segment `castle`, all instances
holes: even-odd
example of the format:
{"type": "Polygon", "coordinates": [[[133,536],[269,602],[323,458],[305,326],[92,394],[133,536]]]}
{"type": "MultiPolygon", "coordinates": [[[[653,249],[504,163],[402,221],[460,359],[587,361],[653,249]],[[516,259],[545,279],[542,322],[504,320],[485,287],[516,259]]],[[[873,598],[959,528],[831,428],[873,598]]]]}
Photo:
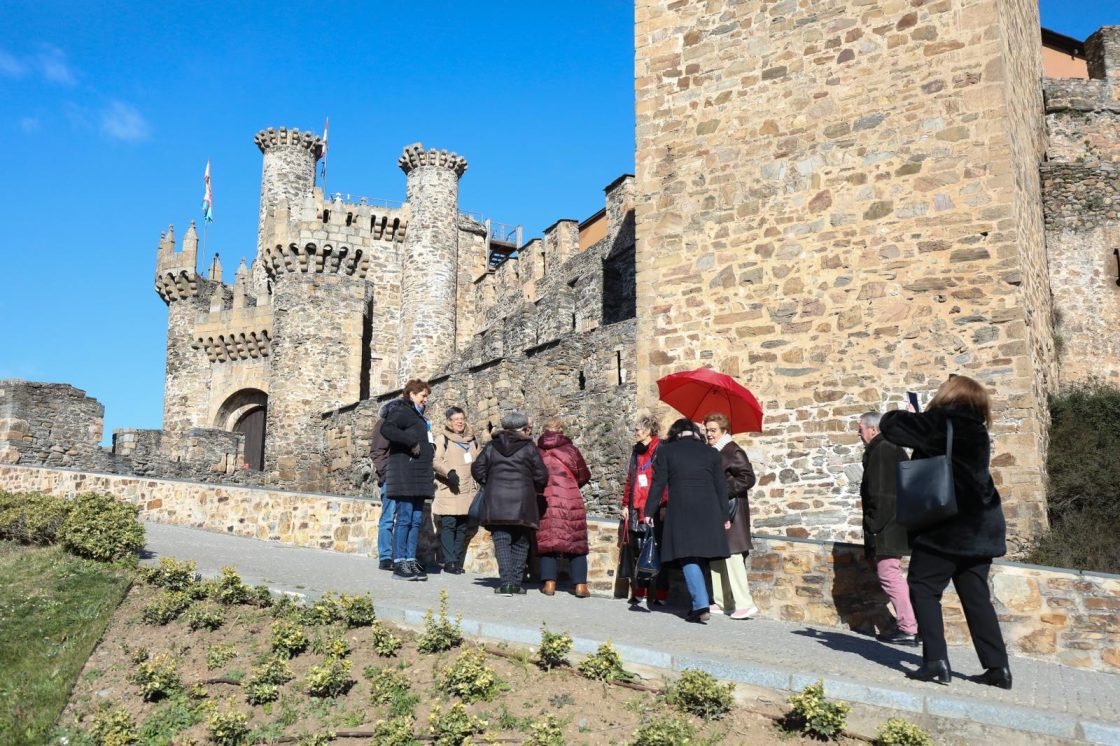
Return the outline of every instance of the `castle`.
{"type": "Polygon", "coordinates": [[[857,414],[895,406],[907,390],[932,391],[948,373],[973,374],[992,389],[996,405],[994,465],[1015,546],[1021,547],[1046,527],[1044,476],[1048,395],[1093,374],[1120,381],[1120,149],[1120,27],[1104,27],[1084,43],[1085,80],[1043,78],[1037,6],[1029,0],[962,0],[958,2],[803,0],[729,5],[636,1],[636,172],[606,186],[604,211],[586,220],[561,219],[525,245],[503,243],[482,223],[458,211],[458,183],[468,167],[463,156],[415,145],[404,148],[405,200],[394,207],[331,199],[314,185],[323,143],[314,133],[268,128],[254,138],[263,158],[256,259],[225,285],[218,263],[200,275],[194,226],[177,242],[170,228],[159,242],[155,288],[169,309],[163,430],[115,432],[112,452],[98,449],[100,406],[72,388],[0,381],[0,460],[344,494],[373,494],[367,453],[378,406],[412,376],[433,382],[432,413],[460,403],[484,436],[506,406],[566,417],[596,476],[585,495],[592,512],[609,515],[617,505],[635,410],[655,406],[657,377],[706,364],[738,377],[756,393],[766,412],[766,432],[743,439],[761,477],[751,501],[757,533],[841,540],[859,537],[857,414]]]}

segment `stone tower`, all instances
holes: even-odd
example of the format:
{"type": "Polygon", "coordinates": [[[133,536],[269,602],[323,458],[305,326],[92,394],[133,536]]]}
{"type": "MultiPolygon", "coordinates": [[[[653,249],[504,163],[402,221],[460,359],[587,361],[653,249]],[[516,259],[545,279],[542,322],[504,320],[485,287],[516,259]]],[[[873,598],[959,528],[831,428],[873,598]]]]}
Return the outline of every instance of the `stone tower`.
{"type": "Polygon", "coordinates": [[[415,377],[428,378],[453,351],[456,339],[456,307],[458,255],[458,182],[468,165],[465,158],[445,150],[427,149],[417,143],[405,148],[397,163],[407,176],[406,199],[411,208],[409,227],[404,243],[401,283],[401,348],[400,383],[415,377]]]}
{"type": "Polygon", "coordinates": [[[323,152],[323,141],[312,133],[282,127],[278,130],[272,127],[261,131],[253,138],[263,156],[258,228],[258,256],[261,256],[269,233],[270,217],[284,198],[290,206],[299,207],[314,189],[316,164],[323,152]]]}
{"type": "Polygon", "coordinates": [[[162,236],[158,247],[155,289],[168,306],[168,328],[163,423],[165,434],[164,446],[173,449],[177,438],[190,428],[210,425],[200,420],[205,411],[208,392],[209,364],[205,353],[194,347],[194,324],[198,314],[206,312],[210,300],[207,281],[196,273],[198,238],[195,226],[191,221],[182,242],[182,250],[177,252],[172,226],[162,236]]]}

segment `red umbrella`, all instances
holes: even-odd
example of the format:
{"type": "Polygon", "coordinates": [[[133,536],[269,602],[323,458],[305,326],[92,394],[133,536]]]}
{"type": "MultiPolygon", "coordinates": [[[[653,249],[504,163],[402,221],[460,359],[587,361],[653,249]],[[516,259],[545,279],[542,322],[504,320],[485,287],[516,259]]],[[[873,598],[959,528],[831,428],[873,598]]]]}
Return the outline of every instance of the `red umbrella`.
{"type": "Polygon", "coordinates": [[[761,432],[763,414],[761,406],[751,392],[729,376],[706,367],[665,376],[657,381],[660,400],[671,406],[690,420],[698,421],[710,413],[718,412],[727,416],[730,421],[730,433],[761,432]]]}

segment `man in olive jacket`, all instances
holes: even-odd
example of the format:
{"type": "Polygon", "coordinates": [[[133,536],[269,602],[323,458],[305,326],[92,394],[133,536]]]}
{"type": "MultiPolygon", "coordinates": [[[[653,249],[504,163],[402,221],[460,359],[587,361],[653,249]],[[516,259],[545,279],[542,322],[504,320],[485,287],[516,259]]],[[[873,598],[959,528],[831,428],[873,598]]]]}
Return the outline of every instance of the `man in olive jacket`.
{"type": "Polygon", "coordinates": [[[864,546],[869,560],[875,567],[880,584],[894,606],[897,619],[897,627],[878,636],[879,641],[909,646],[917,646],[917,624],[910,600],[908,585],[901,572],[901,557],[910,553],[906,530],[896,521],[896,505],[897,463],[909,460],[903,449],[885,440],[879,432],[880,413],[868,412],[860,417],[858,429],[861,440],[865,446],[863,457],[863,475],[860,487],[863,513],[864,546]]]}

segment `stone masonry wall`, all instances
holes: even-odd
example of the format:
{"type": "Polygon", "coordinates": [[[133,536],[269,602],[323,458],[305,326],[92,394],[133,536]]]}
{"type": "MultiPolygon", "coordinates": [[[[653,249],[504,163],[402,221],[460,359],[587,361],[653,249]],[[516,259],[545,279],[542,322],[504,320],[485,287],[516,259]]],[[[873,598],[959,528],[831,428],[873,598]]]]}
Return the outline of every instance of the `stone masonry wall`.
{"type": "Polygon", "coordinates": [[[78,465],[88,468],[106,468],[108,457],[100,446],[103,429],[104,406],[72,385],[31,382],[14,379],[0,380],[0,463],[19,463],[69,467],[78,465]]]}
{"type": "Polygon", "coordinates": [[[765,432],[756,439],[771,466],[757,493],[757,527],[789,535],[841,539],[859,536],[856,416],[863,411],[897,406],[908,389],[930,394],[950,372],[973,375],[995,392],[995,478],[1004,496],[1014,547],[1020,548],[1046,526],[1042,477],[1045,400],[1054,364],[1047,346],[1048,315],[1039,221],[1028,202],[1039,197],[1030,173],[1040,159],[1036,96],[1025,92],[1037,67],[1038,44],[1021,40],[1034,13],[1029,0],[969,0],[921,4],[892,0],[854,7],[839,0],[745,2],[730,6],[639,0],[636,11],[638,405],[656,401],[655,380],[668,373],[707,364],[740,379],[757,394],[766,412],[765,432]]]}
{"type": "MultiPolygon", "coordinates": [[[[376,526],[380,505],[369,500],[323,495],[14,466],[0,466],[0,492],[39,492],[67,496],[92,491],[110,493],[140,507],[143,519],[260,539],[371,556],[376,553],[376,526]]],[[[993,565],[990,581],[992,596],[1009,649],[1015,653],[1077,667],[1120,673],[1120,578],[1000,562],[993,565]]],[[[890,614],[872,569],[862,560],[863,548],[855,545],[755,535],[750,582],[761,616],[820,627],[844,627],[867,633],[886,624],[890,614]]],[[[625,587],[616,587],[616,520],[589,520],[589,585],[598,596],[625,595],[625,587]]],[[[468,551],[466,569],[473,574],[493,575],[497,569],[487,531],[476,533],[468,551]]],[[[948,589],[943,604],[947,636],[951,644],[968,642],[967,626],[955,593],[948,589]]],[[[672,601],[683,604],[685,597],[678,573],[674,571],[672,601]]],[[[616,613],[625,614],[621,601],[616,613]]]]}
{"type": "Polygon", "coordinates": [[[255,136],[255,142],[263,155],[260,202],[259,209],[257,255],[261,254],[268,240],[270,224],[269,216],[284,199],[289,205],[301,205],[305,196],[310,195],[314,186],[316,164],[323,151],[322,139],[312,133],[282,127],[263,130],[255,136]]]}

